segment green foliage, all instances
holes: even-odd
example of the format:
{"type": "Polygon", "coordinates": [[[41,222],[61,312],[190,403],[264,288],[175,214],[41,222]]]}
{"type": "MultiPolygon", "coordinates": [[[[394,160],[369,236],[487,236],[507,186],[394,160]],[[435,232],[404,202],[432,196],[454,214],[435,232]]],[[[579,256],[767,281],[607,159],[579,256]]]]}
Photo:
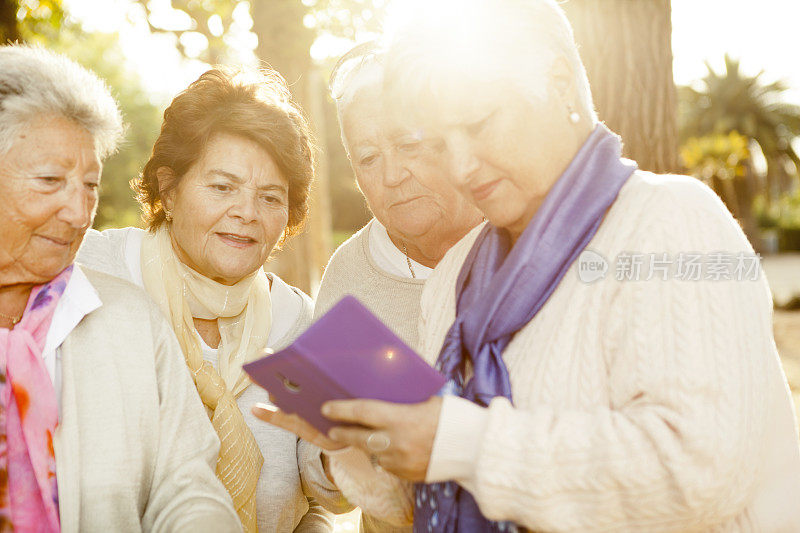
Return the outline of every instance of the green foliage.
{"type": "Polygon", "coordinates": [[[179,52],[186,57],[191,57],[212,64],[229,63],[229,48],[227,42],[236,30],[234,22],[234,11],[240,4],[249,4],[240,0],[170,0],[171,8],[185,14],[186,24],[176,27],[164,27],[157,24],[153,21],[153,13],[150,0],[134,0],[145,10],[146,18],[152,32],[159,33],[170,33],[176,36],[176,46],[179,52]],[[185,42],[185,37],[199,37],[207,43],[205,48],[198,54],[189,53],[185,42]]]}
{"type": "MultiPolygon", "coordinates": [[[[689,138],[728,133],[734,131],[758,144],[767,161],[769,182],[776,184],[778,191],[788,184],[778,182],[789,160],[795,167],[800,165],[800,159],[790,143],[800,132],[800,106],[787,103],[781,99],[787,88],[786,84],[780,81],[769,83],[762,82],[763,71],[753,76],[746,76],[741,72],[739,61],[725,55],[725,73],[716,73],[707,63],[708,74],[699,82],[699,88],[679,87],[679,123],[682,142],[686,142],[689,138]]],[[[773,191],[767,191],[768,202],[773,191]]]]}
{"type": "Polygon", "coordinates": [[[687,139],[680,149],[680,155],[689,172],[704,181],[709,182],[714,178],[729,180],[744,176],[746,169],[746,163],[750,156],[747,139],[734,130],[726,134],[719,133],[687,139]]]}
{"type": "Polygon", "coordinates": [[[782,196],[778,203],[778,210],[780,214],[777,223],[778,227],[782,229],[800,231],[800,189],[791,194],[786,194],[782,196]]]}

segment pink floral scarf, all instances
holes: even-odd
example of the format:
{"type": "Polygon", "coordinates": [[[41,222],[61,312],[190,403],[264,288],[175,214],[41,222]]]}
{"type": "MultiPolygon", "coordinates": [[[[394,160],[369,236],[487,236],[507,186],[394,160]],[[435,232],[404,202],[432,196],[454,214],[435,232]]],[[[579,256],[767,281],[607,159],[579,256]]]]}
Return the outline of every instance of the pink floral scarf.
{"type": "Polygon", "coordinates": [[[21,321],[11,330],[0,328],[0,531],[13,530],[19,532],[60,532],[53,434],[58,424],[58,403],[54,387],[44,363],[42,353],[56,306],[65,289],[72,272],[71,265],[50,282],[32,290],[21,321]]]}

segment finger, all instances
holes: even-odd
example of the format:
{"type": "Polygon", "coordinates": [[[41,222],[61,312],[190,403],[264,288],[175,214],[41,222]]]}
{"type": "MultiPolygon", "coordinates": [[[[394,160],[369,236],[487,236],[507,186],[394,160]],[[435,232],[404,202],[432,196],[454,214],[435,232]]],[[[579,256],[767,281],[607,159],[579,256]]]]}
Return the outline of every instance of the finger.
{"type": "Polygon", "coordinates": [[[328,433],[328,438],[340,443],[360,448],[369,454],[377,453],[368,448],[367,443],[367,438],[376,431],[367,429],[339,426],[331,429],[328,433]]]}
{"type": "Polygon", "coordinates": [[[325,435],[317,430],[309,423],[300,417],[294,414],[288,414],[273,406],[261,403],[257,403],[251,410],[254,415],[259,419],[293,433],[299,437],[317,446],[327,450],[336,450],[345,447],[341,444],[330,439],[325,435]]]}
{"type": "Polygon", "coordinates": [[[406,408],[405,405],[375,400],[357,399],[359,400],[338,400],[326,402],[322,407],[322,414],[332,420],[352,423],[374,428],[381,428],[393,425],[393,421],[398,418],[402,418],[402,414],[406,408]]]}

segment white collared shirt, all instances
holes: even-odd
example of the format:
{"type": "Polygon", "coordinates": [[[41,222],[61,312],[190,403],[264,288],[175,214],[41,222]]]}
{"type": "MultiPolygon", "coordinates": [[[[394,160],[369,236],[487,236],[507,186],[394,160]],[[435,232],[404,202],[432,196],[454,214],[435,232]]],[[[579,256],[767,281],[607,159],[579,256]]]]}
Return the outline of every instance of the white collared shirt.
{"type": "Polygon", "coordinates": [[[42,355],[44,363],[55,389],[59,405],[61,407],[61,391],[62,387],[61,372],[61,345],[86,315],[101,307],[102,303],[97,292],[81,269],[79,265],[75,264],[71,275],[64,292],[58,302],[47,334],[42,355]]]}
{"type": "Polygon", "coordinates": [[[369,250],[375,263],[382,269],[391,274],[405,278],[414,278],[424,280],[428,278],[433,270],[411,259],[391,241],[386,229],[377,219],[373,219],[369,231],[369,250]],[[409,261],[413,270],[415,276],[413,276],[409,267],[409,261]]]}

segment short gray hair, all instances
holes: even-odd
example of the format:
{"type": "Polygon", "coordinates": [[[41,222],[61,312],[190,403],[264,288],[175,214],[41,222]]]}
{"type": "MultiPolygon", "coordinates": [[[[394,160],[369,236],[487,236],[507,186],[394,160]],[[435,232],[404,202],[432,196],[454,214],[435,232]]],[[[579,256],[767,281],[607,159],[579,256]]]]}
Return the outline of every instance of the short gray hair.
{"type": "Polygon", "coordinates": [[[556,59],[563,56],[574,71],[579,111],[597,120],[586,71],[578,53],[571,27],[563,11],[554,0],[464,0],[452,1],[434,0],[411,12],[407,17],[396,21],[390,35],[386,63],[386,83],[392,96],[407,104],[405,95],[412,98],[425,94],[438,98],[446,98],[449,90],[464,81],[505,81],[530,100],[541,100],[545,97],[547,74],[556,59]],[[447,20],[453,20],[453,29],[447,27],[447,20]]]}
{"type": "Polygon", "coordinates": [[[115,152],[123,134],[122,116],[115,101],[105,84],[96,75],[64,56],[38,47],[22,45],[0,45],[0,154],[6,153],[11,147],[18,132],[32,120],[41,115],[59,115],[80,125],[92,135],[95,141],[95,148],[101,160],[115,152]]]}
{"type": "Polygon", "coordinates": [[[384,76],[383,51],[375,40],[358,45],[342,56],[333,69],[329,83],[329,90],[336,104],[341,139],[344,147],[349,157],[349,148],[345,133],[343,120],[346,109],[352,104],[358,94],[364,92],[372,93],[373,97],[380,98],[382,93],[384,76]]]}

